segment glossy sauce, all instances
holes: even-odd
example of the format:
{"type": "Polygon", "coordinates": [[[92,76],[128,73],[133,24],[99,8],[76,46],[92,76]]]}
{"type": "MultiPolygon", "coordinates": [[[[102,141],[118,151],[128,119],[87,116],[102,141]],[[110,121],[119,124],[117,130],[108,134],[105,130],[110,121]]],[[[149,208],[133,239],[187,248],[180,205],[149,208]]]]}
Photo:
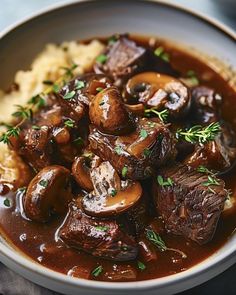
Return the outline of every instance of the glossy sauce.
{"type": "MultiPolygon", "coordinates": [[[[119,265],[132,266],[135,270],[137,275],[136,280],[144,280],[166,276],[183,271],[198,263],[208,257],[220,248],[230,237],[236,228],[236,211],[227,214],[223,214],[218,224],[216,233],[212,241],[206,245],[200,246],[193,242],[185,240],[181,237],[163,233],[162,237],[168,247],[180,249],[188,256],[184,258],[174,252],[160,252],[157,250],[158,259],[154,262],[145,263],[146,269],[141,271],[138,267],[138,260],[124,263],[114,262],[93,257],[83,252],[69,248],[61,241],[57,239],[57,231],[66,216],[56,217],[48,224],[35,223],[22,218],[22,203],[21,205],[22,193],[2,192],[0,195],[0,225],[5,236],[19,249],[34,260],[47,267],[66,274],[73,275],[75,268],[80,269],[85,275],[80,276],[97,280],[111,280],[111,273],[115,271],[119,265]],[[100,264],[103,268],[103,272],[96,278],[91,276],[90,272],[100,264]],[[6,207],[4,204],[5,197],[10,200],[10,207],[6,207]]],[[[210,86],[223,96],[224,101],[223,110],[223,117],[230,122],[236,131],[236,102],[236,95],[234,91],[222,77],[216,73],[204,63],[180,50],[164,44],[166,51],[170,54],[171,60],[171,64],[184,76],[188,70],[194,70],[202,85],[210,86]]],[[[224,178],[227,188],[231,188],[235,196],[236,194],[236,167],[224,178]]],[[[147,40],[135,39],[138,42],[147,46],[147,40]]],[[[122,279],[123,280],[133,280],[132,275],[122,279]]]]}

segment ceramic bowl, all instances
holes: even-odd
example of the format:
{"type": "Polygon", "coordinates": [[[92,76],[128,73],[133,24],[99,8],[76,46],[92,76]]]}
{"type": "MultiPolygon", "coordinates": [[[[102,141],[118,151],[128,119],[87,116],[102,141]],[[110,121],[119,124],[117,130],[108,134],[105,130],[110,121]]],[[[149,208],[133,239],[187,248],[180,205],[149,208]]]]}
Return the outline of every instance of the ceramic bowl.
{"type": "MultiPolygon", "coordinates": [[[[123,33],[127,32],[145,35],[162,37],[209,54],[231,65],[236,69],[236,61],[235,54],[236,50],[235,33],[218,22],[175,5],[160,1],[101,0],[99,1],[69,1],[65,4],[52,7],[14,26],[0,34],[0,62],[1,66],[0,77],[0,88],[6,88],[12,80],[15,72],[20,69],[27,69],[36,54],[41,51],[45,44],[49,42],[61,42],[67,40],[82,39],[97,36],[107,36],[116,32],[123,33]]],[[[201,263],[186,271],[170,276],[146,281],[123,283],[114,283],[90,281],[69,277],[46,268],[34,262],[10,246],[6,241],[0,239],[0,260],[10,268],[26,278],[38,284],[61,293],[78,295],[99,294],[105,295],[112,294],[158,294],[172,294],[189,288],[208,280],[223,271],[236,262],[236,235],[233,235],[219,251],[201,263]]]]}

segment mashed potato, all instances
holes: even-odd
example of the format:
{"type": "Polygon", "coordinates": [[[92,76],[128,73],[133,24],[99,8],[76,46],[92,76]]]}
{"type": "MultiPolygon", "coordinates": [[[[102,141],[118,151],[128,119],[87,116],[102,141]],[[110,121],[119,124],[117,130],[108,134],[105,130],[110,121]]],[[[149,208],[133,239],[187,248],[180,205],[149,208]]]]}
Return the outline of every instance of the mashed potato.
{"type": "MultiPolygon", "coordinates": [[[[96,57],[101,53],[104,48],[103,44],[97,40],[93,40],[88,45],[80,44],[74,41],[70,42],[65,42],[60,45],[48,44],[45,48],[36,58],[33,62],[29,71],[18,71],[15,76],[14,82],[19,85],[19,91],[13,91],[8,94],[1,90],[0,91],[0,122],[10,123],[12,119],[11,115],[15,110],[15,105],[25,105],[29,98],[43,91],[46,86],[42,82],[45,80],[50,80],[55,81],[64,74],[64,70],[60,67],[69,67],[74,63],[79,66],[74,71],[75,74],[81,74],[90,69],[96,57]]],[[[20,178],[24,164],[20,158],[4,144],[0,142],[0,181],[15,183],[16,179],[20,178]]]]}

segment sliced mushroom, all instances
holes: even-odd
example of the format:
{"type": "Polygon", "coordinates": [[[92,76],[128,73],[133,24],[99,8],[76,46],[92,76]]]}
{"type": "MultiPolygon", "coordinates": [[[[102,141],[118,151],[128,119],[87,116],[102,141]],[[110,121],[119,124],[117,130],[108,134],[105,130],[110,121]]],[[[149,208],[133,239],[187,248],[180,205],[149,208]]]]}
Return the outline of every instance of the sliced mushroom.
{"type": "Polygon", "coordinates": [[[116,215],[123,213],[136,204],[140,199],[142,195],[142,188],[139,182],[127,181],[121,181],[119,176],[109,162],[103,162],[100,166],[92,170],[91,174],[91,178],[93,183],[94,191],[84,197],[82,201],[82,205],[84,210],[88,215],[100,217],[104,217],[116,215]]]}
{"type": "Polygon", "coordinates": [[[110,87],[98,93],[92,101],[90,105],[89,111],[89,115],[91,122],[103,132],[110,134],[117,135],[122,134],[126,134],[135,128],[134,127],[133,120],[130,114],[126,109],[122,101],[121,95],[119,91],[116,87],[110,87]]]}
{"type": "Polygon", "coordinates": [[[143,103],[147,107],[154,107],[158,110],[167,109],[172,116],[177,117],[181,114],[185,113],[189,109],[190,103],[190,94],[188,89],[182,82],[177,79],[167,75],[162,74],[155,72],[144,72],[133,77],[127,82],[126,89],[124,94],[126,102],[131,104],[138,103],[143,103]]]}
{"type": "Polygon", "coordinates": [[[67,208],[67,205],[72,198],[70,186],[70,171],[62,166],[55,165],[53,166],[49,166],[41,170],[31,181],[28,187],[24,200],[24,208],[26,217],[32,220],[39,222],[47,222],[50,218],[53,213],[61,214],[65,212],[67,208]]]}
{"type": "Polygon", "coordinates": [[[91,180],[90,174],[90,170],[93,168],[97,167],[100,163],[101,162],[99,157],[93,154],[89,153],[88,155],[84,155],[80,157],[77,157],[73,163],[72,168],[72,173],[76,181],[80,186],[83,189],[89,192],[93,190],[93,184],[91,180]]]}

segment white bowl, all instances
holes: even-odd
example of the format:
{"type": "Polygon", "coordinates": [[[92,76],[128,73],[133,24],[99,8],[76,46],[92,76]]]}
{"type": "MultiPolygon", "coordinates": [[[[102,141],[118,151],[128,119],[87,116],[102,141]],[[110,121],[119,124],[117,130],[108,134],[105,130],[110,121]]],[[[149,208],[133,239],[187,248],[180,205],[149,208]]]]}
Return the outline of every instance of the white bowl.
{"type": "MultiPolygon", "coordinates": [[[[0,34],[0,62],[1,66],[0,77],[0,88],[8,87],[13,78],[14,74],[17,70],[27,68],[35,56],[47,42],[61,42],[65,40],[82,39],[97,36],[107,36],[117,32],[121,33],[128,32],[144,35],[150,35],[162,37],[183,44],[193,47],[201,51],[217,57],[236,68],[236,60],[235,56],[236,48],[236,37],[235,33],[220,23],[191,11],[172,4],[168,4],[161,1],[143,1],[121,0],[117,1],[105,0],[98,1],[69,1],[63,5],[57,5],[11,28],[0,34]]],[[[26,278],[38,284],[61,293],[82,295],[91,294],[123,294],[127,293],[138,294],[172,294],[190,288],[206,281],[220,273],[236,262],[236,235],[233,235],[219,251],[197,265],[186,271],[170,276],[146,281],[123,283],[99,282],[69,277],[46,268],[28,258],[24,255],[11,247],[6,241],[0,238],[0,260],[9,267],[26,278]]]]}

